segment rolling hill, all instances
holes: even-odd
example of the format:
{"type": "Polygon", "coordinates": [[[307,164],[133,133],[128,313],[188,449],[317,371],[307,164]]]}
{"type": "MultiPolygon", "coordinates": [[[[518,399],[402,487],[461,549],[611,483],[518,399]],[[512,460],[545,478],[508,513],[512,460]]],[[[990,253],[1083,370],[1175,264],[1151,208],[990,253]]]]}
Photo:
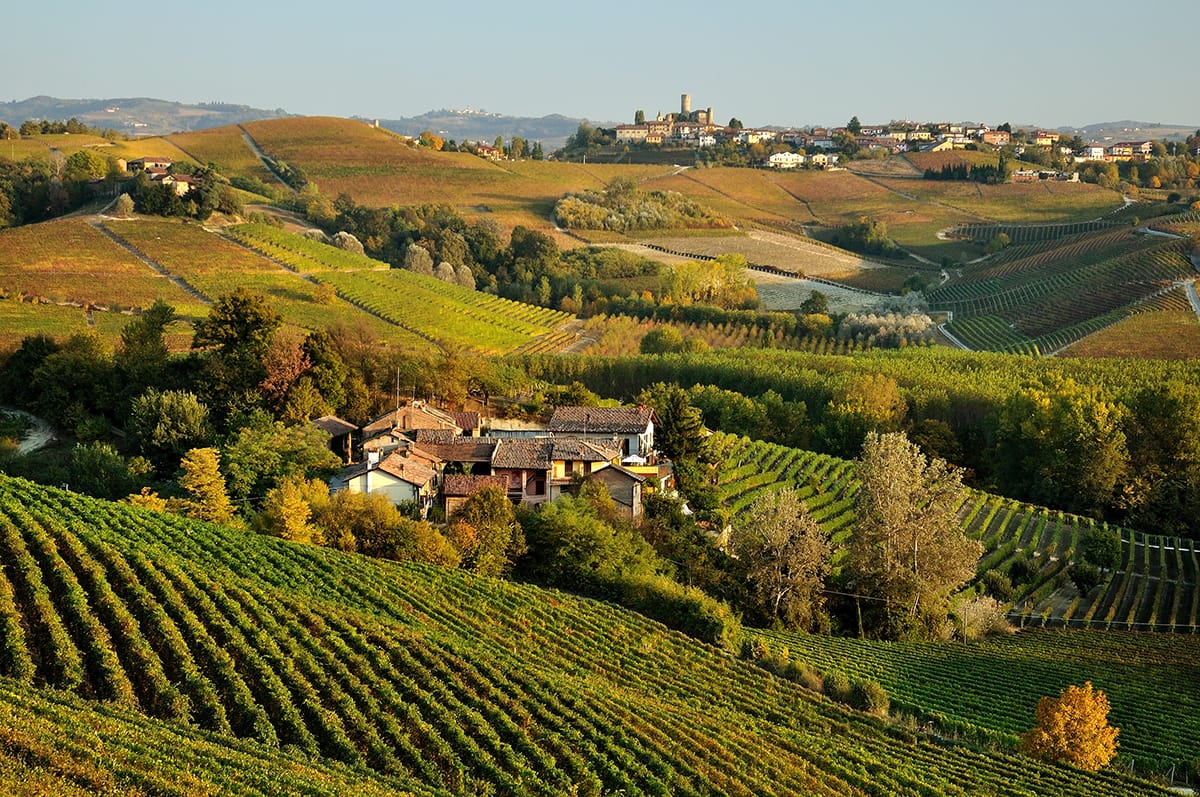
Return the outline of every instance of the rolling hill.
{"type": "Polygon", "coordinates": [[[187,104],[173,101],[149,98],[65,99],[45,96],[39,96],[19,101],[0,102],[0,120],[16,127],[28,119],[66,120],[73,117],[91,127],[112,130],[132,136],[159,136],[174,132],[206,129],[266,118],[288,116],[283,109],[267,110],[226,103],[187,104]]]}
{"type": "Polygon", "coordinates": [[[1111,771],[1092,775],[951,741],[858,714],[744,662],[606,604],[434,567],[376,561],[107,503],[18,480],[0,477],[0,546],[8,563],[0,579],[0,713],[17,720],[3,732],[0,778],[34,777],[86,791],[95,782],[113,793],[174,791],[238,793],[338,793],[395,789],[458,794],[922,794],[1160,794],[1158,787],[1111,771]]]}

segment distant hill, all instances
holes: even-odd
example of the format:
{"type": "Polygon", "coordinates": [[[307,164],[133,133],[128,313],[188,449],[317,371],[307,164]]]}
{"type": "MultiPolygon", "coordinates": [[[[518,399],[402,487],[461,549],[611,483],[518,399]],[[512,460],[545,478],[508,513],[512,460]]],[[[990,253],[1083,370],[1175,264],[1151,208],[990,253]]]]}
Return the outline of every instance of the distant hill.
{"type": "Polygon", "coordinates": [[[1062,127],[1058,128],[1058,132],[1066,132],[1090,141],[1150,139],[1184,140],[1200,128],[1200,124],[1174,124],[1154,123],[1130,120],[1115,121],[1091,124],[1080,128],[1062,127]]]}
{"type": "Polygon", "coordinates": [[[595,122],[553,114],[538,118],[510,116],[471,110],[442,110],[430,110],[420,116],[389,120],[380,118],[379,125],[402,135],[416,136],[425,131],[431,131],[444,138],[459,141],[467,140],[490,143],[498,136],[508,139],[515,135],[530,141],[540,141],[547,151],[559,148],[576,132],[581,122],[588,122],[594,126],[613,126],[614,122],[595,122]]]}
{"type": "Polygon", "coordinates": [[[198,130],[262,119],[291,116],[284,109],[267,110],[241,105],[218,103],[203,103],[195,105],[149,98],[66,99],[38,96],[24,100],[0,103],[0,120],[16,126],[29,119],[65,120],[74,117],[90,126],[138,136],[155,136],[178,132],[198,130]]]}

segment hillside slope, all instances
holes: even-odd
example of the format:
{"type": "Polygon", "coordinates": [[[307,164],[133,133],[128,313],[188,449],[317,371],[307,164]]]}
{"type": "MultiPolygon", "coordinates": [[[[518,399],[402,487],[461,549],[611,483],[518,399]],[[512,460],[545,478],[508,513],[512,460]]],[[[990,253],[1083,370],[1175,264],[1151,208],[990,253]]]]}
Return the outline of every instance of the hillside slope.
{"type": "MultiPolygon", "coordinates": [[[[117,790],[144,788],[196,728],[213,732],[207,742],[258,752],[273,767],[280,747],[306,778],[329,772],[327,758],[345,763],[359,779],[382,775],[463,794],[982,794],[1156,794],[1156,787],[1111,773],[1092,775],[985,752],[889,726],[834,705],[753,667],[612,606],[438,568],[374,561],[105,503],[14,479],[0,479],[0,550],[7,565],[0,580],[0,675],[0,704],[36,714],[41,699],[52,724],[66,726],[80,765],[111,774],[117,790]],[[168,719],[180,732],[155,724],[116,757],[97,756],[81,725],[98,714],[50,693],[27,702],[28,686],[55,686],[104,703],[103,722],[136,723],[137,712],[168,719]]],[[[192,774],[204,787],[248,792],[225,758],[193,760],[192,774]]],[[[48,731],[44,722],[30,729],[27,741],[8,745],[10,772],[39,761],[30,751],[48,731]]],[[[279,787],[290,793],[349,793],[357,788],[332,773],[324,785],[279,787]]]]}

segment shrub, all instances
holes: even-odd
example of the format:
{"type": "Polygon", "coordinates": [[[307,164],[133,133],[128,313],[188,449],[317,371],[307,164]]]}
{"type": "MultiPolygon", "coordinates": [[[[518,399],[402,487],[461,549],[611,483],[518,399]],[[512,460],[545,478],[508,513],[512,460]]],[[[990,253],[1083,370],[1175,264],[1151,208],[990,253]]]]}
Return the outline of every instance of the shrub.
{"type": "Polygon", "coordinates": [[[790,662],[782,672],[782,676],[810,691],[818,693],[822,693],[824,689],[824,680],[820,674],[807,665],[799,662],[790,662]]]}
{"type": "Polygon", "coordinates": [[[1121,553],[1121,542],[1119,534],[1113,529],[1093,526],[1084,531],[1079,546],[1079,552],[1084,562],[1105,569],[1110,569],[1120,563],[1121,553]]]}
{"type": "Polygon", "coordinates": [[[1085,595],[1101,582],[1101,573],[1099,568],[1088,562],[1076,562],[1070,568],[1069,574],[1071,580],[1079,591],[1081,595],[1085,595]]]}
{"type": "Polygon", "coordinates": [[[832,673],[825,676],[823,688],[826,696],[836,701],[844,703],[848,703],[851,695],[851,685],[847,676],[841,673],[832,673]]]}
{"type": "Polygon", "coordinates": [[[874,680],[854,681],[850,691],[850,706],[865,712],[881,716],[886,716],[890,705],[890,700],[886,691],[874,680]]]}
{"type": "Polygon", "coordinates": [[[1015,589],[1009,576],[999,571],[991,570],[984,574],[982,581],[984,589],[988,595],[1000,601],[1011,602],[1015,596],[1015,589]]]}

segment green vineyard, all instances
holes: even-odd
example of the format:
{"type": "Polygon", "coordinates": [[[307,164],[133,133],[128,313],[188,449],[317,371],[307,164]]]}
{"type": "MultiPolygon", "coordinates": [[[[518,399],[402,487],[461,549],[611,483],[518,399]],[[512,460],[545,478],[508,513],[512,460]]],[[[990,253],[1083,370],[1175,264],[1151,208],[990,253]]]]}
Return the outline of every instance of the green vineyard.
{"type": "Polygon", "coordinates": [[[389,269],[389,264],[345,250],[264,224],[245,224],[225,229],[224,234],[236,241],[298,272],[305,273],[338,270],[352,270],[389,269]]]}
{"type": "Polygon", "coordinates": [[[517,302],[457,286],[401,269],[393,269],[386,271],[326,272],[316,276],[320,281],[333,286],[342,298],[376,315],[432,341],[451,342],[483,352],[499,353],[520,347],[554,331],[572,317],[567,313],[517,302]]]}
{"type": "Polygon", "coordinates": [[[794,488],[823,529],[831,535],[835,545],[845,539],[853,519],[852,504],[859,485],[854,478],[851,462],[825,455],[717,432],[709,439],[709,452],[726,464],[718,474],[718,492],[722,503],[733,516],[746,511],[756,498],[787,488],[794,488]]]}
{"type": "Polygon", "coordinates": [[[638,616],[605,604],[436,567],[381,562],[80,497],[6,477],[0,485],[0,715],[15,719],[1,731],[0,779],[66,777],[84,793],[200,793],[218,787],[222,793],[380,793],[390,788],[458,794],[856,795],[861,794],[1160,794],[1157,787],[1110,771],[1093,775],[948,741],[865,717],[638,616]]]}
{"type": "Polygon", "coordinates": [[[772,648],[825,674],[839,673],[858,680],[873,679],[887,690],[893,706],[934,722],[947,733],[990,736],[1011,745],[1031,725],[1037,703],[1043,695],[1057,695],[1065,686],[1089,680],[1108,695],[1112,705],[1110,721],[1120,729],[1120,755],[1143,771],[1178,772],[1200,756],[1200,694],[1195,687],[1200,657],[1200,638],[1130,633],[1087,633],[1040,630],[1002,636],[965,644],[872,641],[813,635],[763,633],[772,648]]]}

